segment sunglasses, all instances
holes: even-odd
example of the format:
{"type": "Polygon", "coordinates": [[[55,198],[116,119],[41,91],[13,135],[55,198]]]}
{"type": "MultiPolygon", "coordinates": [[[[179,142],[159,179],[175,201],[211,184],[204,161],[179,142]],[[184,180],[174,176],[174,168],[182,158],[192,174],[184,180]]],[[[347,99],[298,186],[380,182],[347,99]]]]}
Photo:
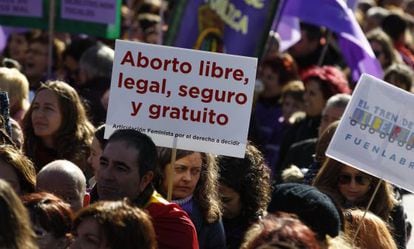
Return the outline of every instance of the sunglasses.
{"type": "Polygon", "coordinates": [[[348,174],[340,174],[338,178],[338,183],[342,185],[347,185],[351,183],[353,179],[358,185],[360,185],[364,186],[370,184],[372,179],[370,176],[360,175],[355,175],[355,176],[348,174]]]}

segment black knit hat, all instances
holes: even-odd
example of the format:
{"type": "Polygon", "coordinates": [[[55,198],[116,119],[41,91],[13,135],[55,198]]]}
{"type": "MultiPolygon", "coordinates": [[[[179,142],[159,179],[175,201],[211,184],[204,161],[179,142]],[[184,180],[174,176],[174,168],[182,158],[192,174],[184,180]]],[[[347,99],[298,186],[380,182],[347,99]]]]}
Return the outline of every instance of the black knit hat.
{"type": "Polygon", "coordinates": [[[307,185],[295,183],[285,183],[283,184],[275,185],[271,201],[268,207],[268,212],[272,213],[279,211],[296,214],[299,218],[302,221],[312,229],[318,236],[319,240],[324,240],[326,236],[336,237],[339,233],[341,229],[341,220],[340,212],[330,198],[325,194],[324,194],[314,187],[307,185]]]}

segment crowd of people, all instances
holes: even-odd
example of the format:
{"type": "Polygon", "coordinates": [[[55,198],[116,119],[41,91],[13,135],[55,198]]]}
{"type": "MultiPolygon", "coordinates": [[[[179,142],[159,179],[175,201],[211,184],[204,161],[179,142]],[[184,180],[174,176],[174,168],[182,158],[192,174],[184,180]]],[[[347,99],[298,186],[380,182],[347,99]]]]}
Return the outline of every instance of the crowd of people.
{"type": "MultiPolygon", "coordinates": [[[[247,145],[244,159],[195,151],[157,147],[148,135],[132,129],[118,129],[106,140],[104,136],[114,54],[113,41],[83,35],[55,34],[52,46],[52,65],[48,64],[48,35],[46,31],[28,30],[11,32],[1,56],[0,75],[0,90],[8,94],[8,105],[0,105],[2,115],[0,124],[0,248],[21,249],[111,248],[174,249],[342,249],[405,249],[411,234],[411,226],[402,205],[402,198],[407,192],[353,167],[324,155],[349,101],[355,84],[332,33],[308,23],[301,23],[301,40],[286,51],[278,52],[277,34],[270,39],[272,47],[260,57],[247,145]]],[[[414,66],[414,0],[359,0],[354,12],[384,72],[383,80],[406,91],[413,92],[414,66]]],[[[123,1],[122,39],[160,44],[167,27],[163,21],[170,13],[165,1],[123,1]]]]}

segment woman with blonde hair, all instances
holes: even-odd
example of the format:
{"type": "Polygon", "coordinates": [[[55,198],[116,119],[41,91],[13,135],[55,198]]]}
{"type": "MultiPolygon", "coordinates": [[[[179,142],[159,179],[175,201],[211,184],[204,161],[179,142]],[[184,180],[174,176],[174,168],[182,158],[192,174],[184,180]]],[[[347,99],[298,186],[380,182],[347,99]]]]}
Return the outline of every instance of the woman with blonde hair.
{"type": "Polygon", "coordinates": [[[8,93],[9,100],[10,116],[15,120],[21,125],[24,117],[30,106],[29,99],[29,83],[25,75],[20,72],[14,68],[10,68],[0,67],[0,90],[5,91],[8,93]]]}
{"type": "Polygon", "coordinates": [[[397,246],[385,222],[381,218],[369,211],[365,215],[363,210],[357,209],[351,209],[344,212],[345,222],[345,234],[350,238],[355,239],[354,244],[362,249],[397,249],[397,246]]]}
{"type": "MultiPolygon", "coordinates": [[[[207,249],[220,249],[225,247],[225,241],[224,228],[221,219],[220,203],[218,195],[218,169],[216,161],[214,157],[207,153],[183,150],[177,150],[176,161],[173,167],[174,173],[173,182],[172,201],[181,206],[189,215],[196,228],[200,248],[207,249]]],[[[158,154],[159,158],[158,165],[158,169],[159,173],[156,178],[155,182],[157,190],[165,197],[167,196],[168,185],[166,177],[168,165],[171,159],[172,149],[168,148],[158,148],[158,154]]]]}
{"type": "Polygon", "coordinates": [[[392,230],[392,233],[399,249],[405,248],[407,240],[407,236],[404,210],[402,205],[396,199],[393,192],[392,186],[388,183],[368,174],[330,158],[327,158],[315,179],[313,185],[322,191],[326,193],[336,200],[339,205],[343,208],[357,208],[366,209],[370,200],[374,193],[376,187],[379,184],[378,190],[369,208],[371,212],[379,217],[389,224],[392,230]]]}
{"type": "Polygon", "coordinates": [[[45,164],[57,159],[66,159],[78,165],[84,172],[87,177],[91,177],[91,170],[87,162],[89,154],[89,149],[92,142],[94,127],[88,120],[85,109],[75,89],[66,83],[61,81],[49,81],[40,86],[28,111],[24,120],[24,133],[25,137],[24,150],[27,156],[32,159],[38,172],[45,164]]]}

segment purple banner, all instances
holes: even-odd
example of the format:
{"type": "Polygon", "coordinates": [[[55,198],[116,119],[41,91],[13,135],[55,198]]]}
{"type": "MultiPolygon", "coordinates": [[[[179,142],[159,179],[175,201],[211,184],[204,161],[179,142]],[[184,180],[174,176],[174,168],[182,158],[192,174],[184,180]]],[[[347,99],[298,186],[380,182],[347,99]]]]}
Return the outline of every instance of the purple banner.
{"type": "Polygon", "coordinates": [[[191,1],[182,1],[176,4],[181,5],[175,13],[175,15],[179,15],[178,22],[170,24],[170,32],[167,37],[166,44],[179,47],[221,52],[249,56],[258,56],[269,31],[271,22],[274,15],[274,1],[270,0],[266,1],[262,0],[247,1],[243,0],[203,1],[205,0],[193,0],[191,1]]]}
{"type": "Polygon", "coordinates": [[[115,24],[116,10],[117,4],[115,0],[61,0],[61,15],[62,19],[73,20],[106,24],[115,24]]]}
{"type": "Polygon", "coordinates": [[[12,16],[29,17],[42,17],[43,15],[43,11],[42,0],[0,0],[0,15],[12,16]]]}

